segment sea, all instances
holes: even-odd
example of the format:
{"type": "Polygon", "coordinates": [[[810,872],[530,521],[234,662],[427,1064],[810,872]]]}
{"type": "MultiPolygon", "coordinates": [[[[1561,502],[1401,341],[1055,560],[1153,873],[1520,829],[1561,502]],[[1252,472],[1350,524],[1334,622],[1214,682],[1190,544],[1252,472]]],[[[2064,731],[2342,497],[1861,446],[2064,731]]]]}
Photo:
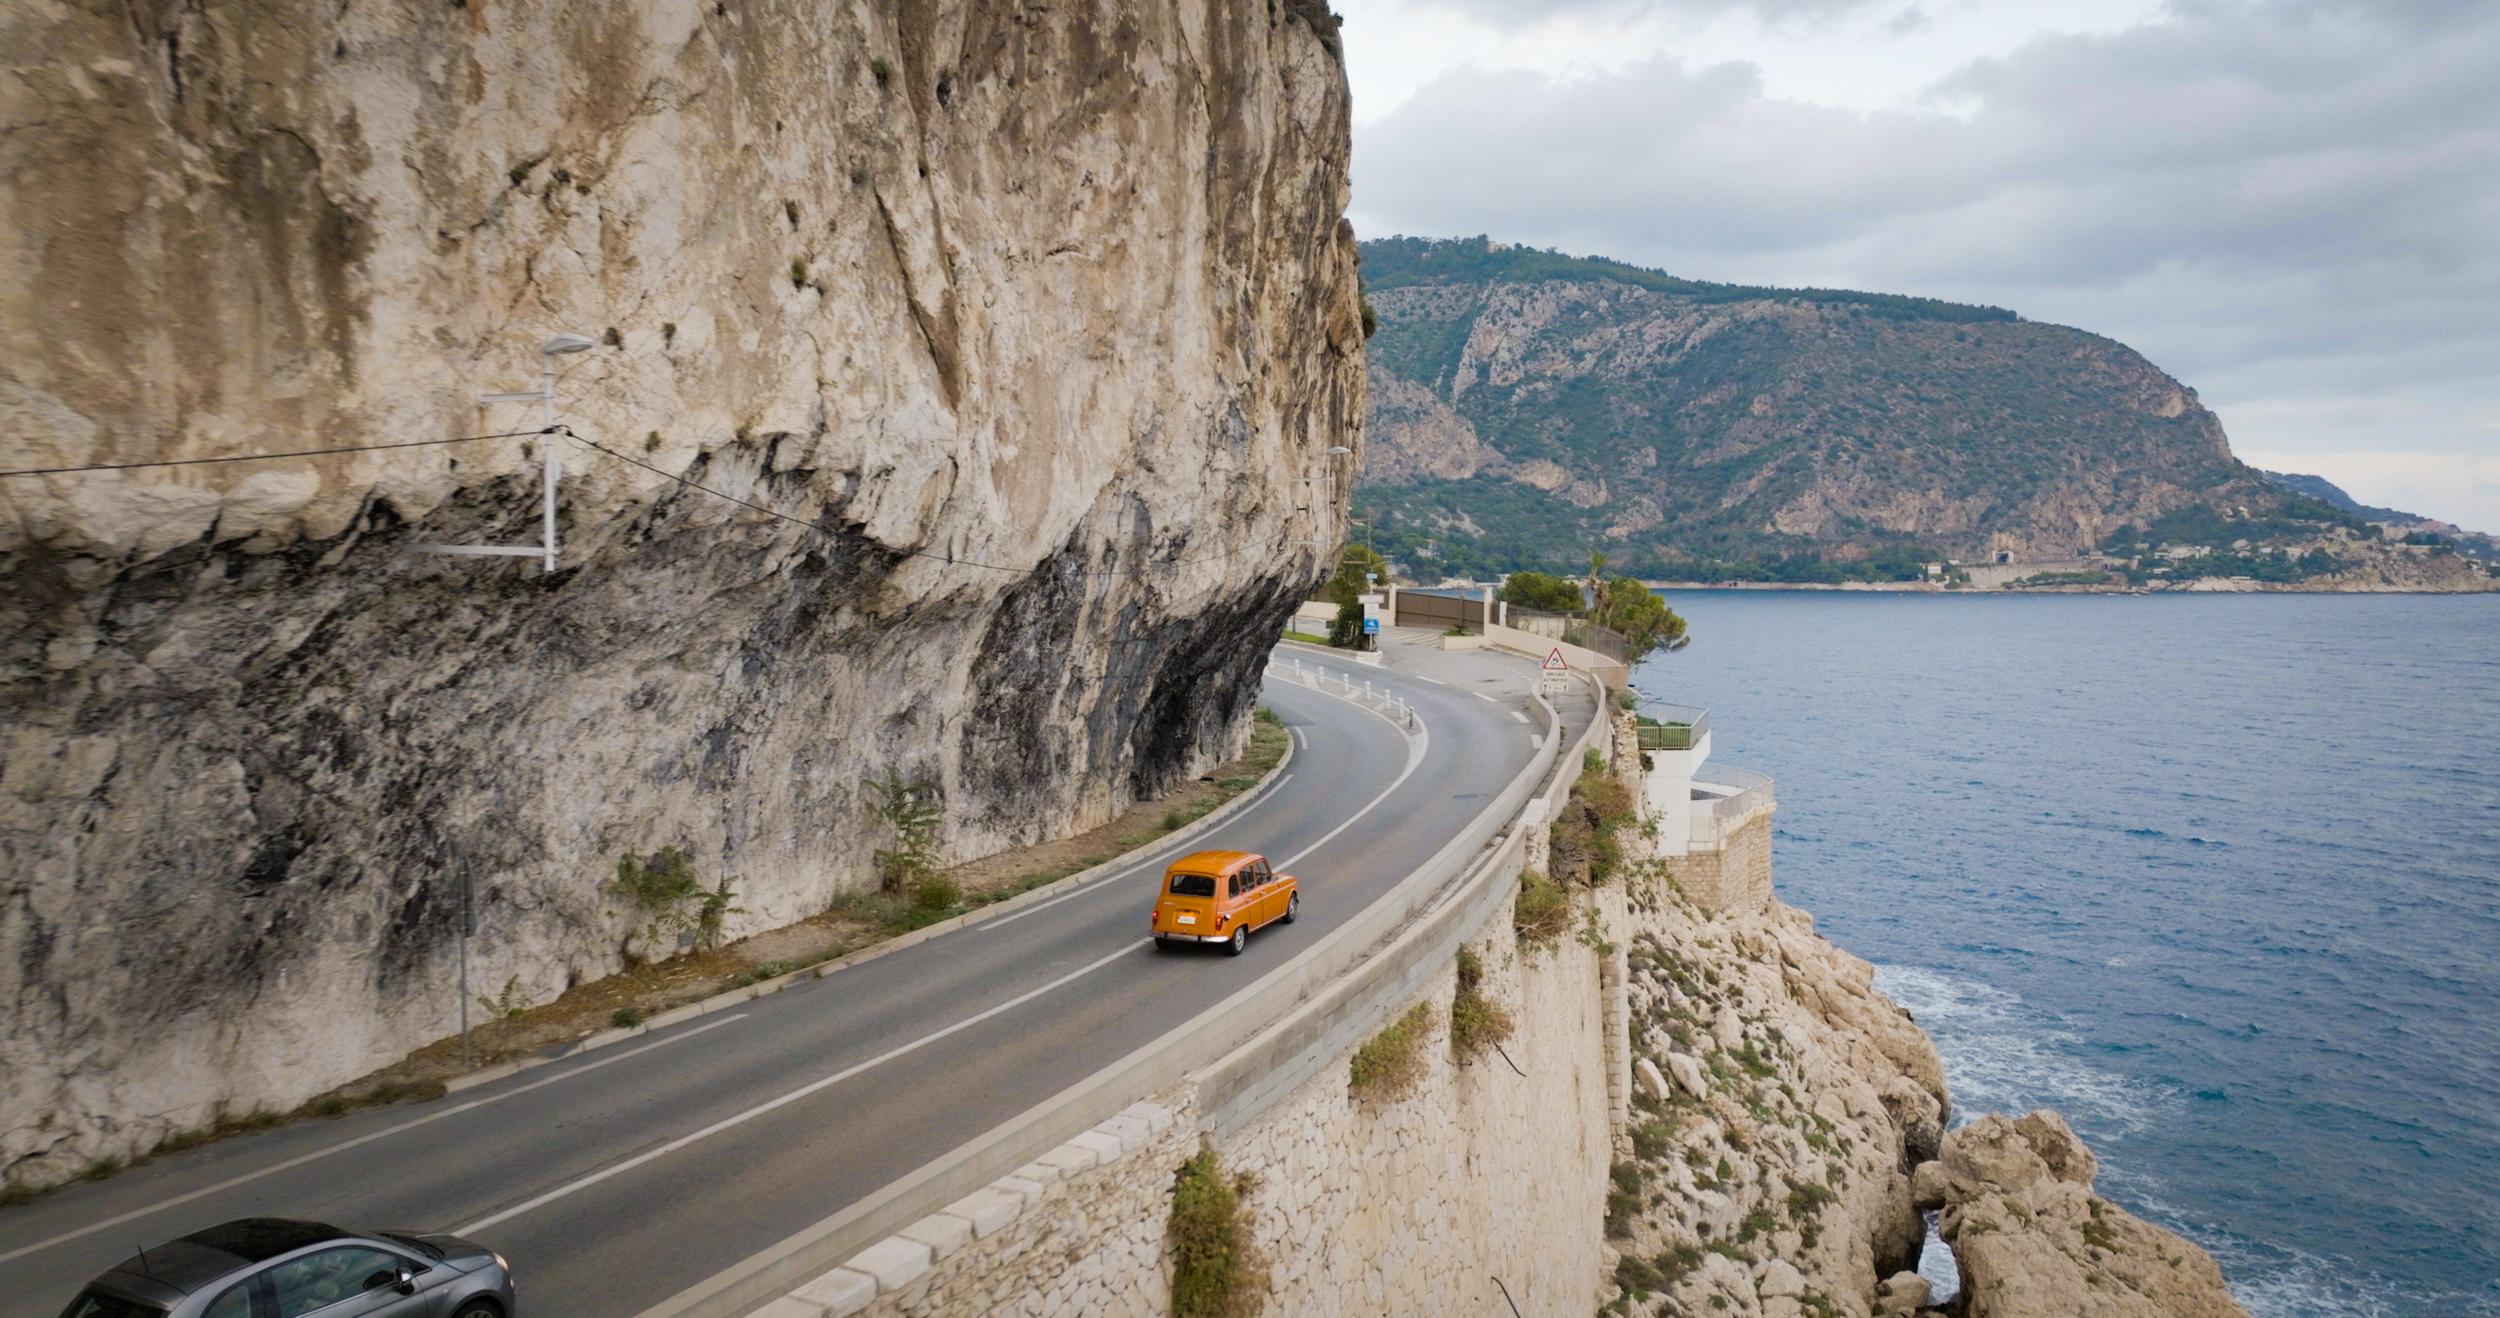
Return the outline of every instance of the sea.
{"type": "Polygon", "coordinates": [[[2100,1193],[2204,1245],[2258,1318],[2500,1314],[2500,596],[1954,595],[1673,590],[1666,599],[1690,623],[1690,648],[1644,661],[1634,678],[1642,694],[1711,710],[1714,760],[1776,777],[1775,887],[1834,941],[1877,965],[1877,982],[1935,1038],[1959,1121],[1982,1112],[2056,1108],[2098,1153],[2100,1193]]]}

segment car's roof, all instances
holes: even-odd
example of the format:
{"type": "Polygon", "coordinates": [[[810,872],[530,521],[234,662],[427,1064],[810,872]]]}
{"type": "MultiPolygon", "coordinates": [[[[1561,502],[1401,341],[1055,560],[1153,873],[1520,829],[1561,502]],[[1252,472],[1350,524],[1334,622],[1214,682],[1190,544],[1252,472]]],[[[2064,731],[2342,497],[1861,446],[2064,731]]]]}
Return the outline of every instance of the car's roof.
{"type": "Polygon", "coordinates": [[[1199,872],[1224,873],[1244,863],[1258,859],[1257,853],[1235,850],[1211,849],[1198,851],[1182,857],[1172,863],[1169,869],[1176,872],[1199,872]]]}
{"type": "Polygon", "coordinates": [[[245,1218],[206,1228],[131,1256],[115,1266],[119,1284],[128,1285],[130,1279],[142,1279],[188,1294],[241,1268],[311,1245],[354,1235],[323,1223],[277,1218],[245,1218]]]}

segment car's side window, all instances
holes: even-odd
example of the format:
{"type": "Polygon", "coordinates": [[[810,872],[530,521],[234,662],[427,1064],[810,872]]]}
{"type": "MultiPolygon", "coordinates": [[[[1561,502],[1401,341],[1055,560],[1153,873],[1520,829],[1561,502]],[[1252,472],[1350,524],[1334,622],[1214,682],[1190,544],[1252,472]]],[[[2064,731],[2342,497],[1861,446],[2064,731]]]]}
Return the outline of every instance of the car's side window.
{"type": "Polygon", "coordinates": [[[229,1287],[202,1312],[202,1318],[251,1318],[250,1291],[251,1284],[248,1280],[229,1287]]]}
{"type": "Polygon", "coordinates": [[[266,1273],[275,1294],[275,1318],[303,1318],[330,1305],[395,1283],[403,1262],[398,1256],[368,1246],[344,1246],[320,1251],[279,1264],[266,1273]]]}

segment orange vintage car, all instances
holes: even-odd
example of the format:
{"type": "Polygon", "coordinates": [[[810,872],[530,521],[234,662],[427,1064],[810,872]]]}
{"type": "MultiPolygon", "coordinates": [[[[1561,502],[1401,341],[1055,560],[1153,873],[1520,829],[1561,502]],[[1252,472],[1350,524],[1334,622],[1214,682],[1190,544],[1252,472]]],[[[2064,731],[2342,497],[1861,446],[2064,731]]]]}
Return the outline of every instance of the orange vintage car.
{"type": "Polygon", "coordinates": [[[1294,877],[1274,873],[1264,856],[1241,851],[1209,850],[1186,855],[1168,866],[1151,918],[1151,928],[1159,950],[1189,943],[1224,943],[1227,955],[1240,955],[1251,931],[1272,922],[1292,923],[1298,916],[1298,889],[1294,877]]]}

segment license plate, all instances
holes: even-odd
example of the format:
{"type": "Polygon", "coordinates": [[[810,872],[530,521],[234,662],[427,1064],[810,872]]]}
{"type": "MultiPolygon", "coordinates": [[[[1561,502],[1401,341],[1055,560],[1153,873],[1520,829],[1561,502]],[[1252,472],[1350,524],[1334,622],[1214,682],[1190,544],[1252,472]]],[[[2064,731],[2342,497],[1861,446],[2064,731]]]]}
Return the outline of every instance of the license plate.
{"type": "Polygon", "coordinates": [[[1184,913],[1177,916],[1178,923],[1186,925],[1194,925],[1196,920],[1194,915],[1184,913]]]}

